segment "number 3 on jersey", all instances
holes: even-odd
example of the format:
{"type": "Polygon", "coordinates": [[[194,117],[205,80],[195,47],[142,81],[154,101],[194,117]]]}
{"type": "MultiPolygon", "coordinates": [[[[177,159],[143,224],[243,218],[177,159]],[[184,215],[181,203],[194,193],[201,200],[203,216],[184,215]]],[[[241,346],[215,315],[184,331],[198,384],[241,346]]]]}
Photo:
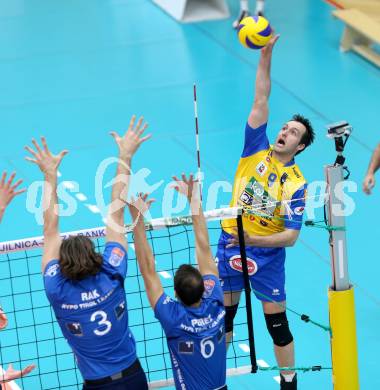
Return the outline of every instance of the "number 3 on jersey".
{"type": "Polygon", "coordinates": [[[108,333],[111,329],[112,325],[110,321],[107,320],[107,314],[103,311],[95,311],[91,316],[90,320],[93,322],[97,321],[98,325],[98,329],[94,330],[94,333],[98,336],[103,336],[108,333]],[[97,319],[100,317],[100,320],[97,319]]]}

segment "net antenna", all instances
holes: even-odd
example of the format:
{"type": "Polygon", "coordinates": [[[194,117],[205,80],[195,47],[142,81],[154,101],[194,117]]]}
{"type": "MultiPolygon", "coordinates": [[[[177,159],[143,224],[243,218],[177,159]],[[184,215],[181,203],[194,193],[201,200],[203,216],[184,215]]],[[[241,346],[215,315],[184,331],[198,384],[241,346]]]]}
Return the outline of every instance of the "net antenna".
{"type": "Polygon", "coordinates": [[[327,212],[327,224],[329,228],[329,237],[332,277],[332,282],[328,292],[330,325],[332,331],[331,344],[334,390],[344,389],[355,390],[359,389],[359,380],[354,299],[354,289],[349,279],[347,253],[346,226],[345,222],[346,206],[344,202],[346,196],[344,192],[344,180],[348,179],[350,173],[345,163],[345,158],[343,154],[347,141],[353,130],[347,121],[341,121],[327,126],[327,137],[335,141],[335,148],[337,155],[334,164],[324,167],[328,193],[327,212]]]}
{"type": "Polygon", "coordinates": [[[194,82],[193,89],[194,107],[195,129],[196,144],[197,162],[197,179],[199,183],[199,192],[201,203],[202,201],[202,182],[203,176],[201,170],[200,150],[199,137],[199,128],[198,117],[197,96],[197,88],[195,83],[194,82]]]}

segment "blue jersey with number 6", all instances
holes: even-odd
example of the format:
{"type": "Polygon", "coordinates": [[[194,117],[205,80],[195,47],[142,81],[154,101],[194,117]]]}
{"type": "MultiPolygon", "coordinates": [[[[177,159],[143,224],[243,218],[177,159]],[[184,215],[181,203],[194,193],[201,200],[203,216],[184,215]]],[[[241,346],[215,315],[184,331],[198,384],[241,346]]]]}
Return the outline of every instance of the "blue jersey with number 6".
{"type": "Polygon", "coordinates": [[[61,273],[58,260],[51,260],[45,269],[44,282],[47,296],[53,308],[63,334],[74,352],[78,366],[84,378],[89,380],[103,378],[117,373],[130,366],[136,359],[136,352],[135,341],[128,325],[127,303],[123,286],[127,271],[127,253],[122,245],[112,242],[108,242],[103,253],[103,263],[101,269],[97,274],[78,281],[72,281],[64,277],[61,273]]]}
{"type": "Polygon", "coordinates": [[[155,307],[155,316],[160,322],[166,334],[172,365],[176,388],[183,390],[212,390],[224,387],[226,380],[226,354],[224,320],[225,312],[223,301],[223,293],[218,278],[213,275],[205,275],[204,279],[205,291],[200,306],[196,308],[186,306],[172,299],[164,293],[159,299],[155,307]]]}

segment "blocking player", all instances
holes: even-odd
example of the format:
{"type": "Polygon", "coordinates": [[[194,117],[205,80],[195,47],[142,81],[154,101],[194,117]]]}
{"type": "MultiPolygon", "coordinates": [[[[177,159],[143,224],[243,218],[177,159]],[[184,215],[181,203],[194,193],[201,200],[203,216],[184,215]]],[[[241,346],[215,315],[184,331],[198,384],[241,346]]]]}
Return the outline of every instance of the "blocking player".
{"type": "MultiPolygon", "coordinates": [[[[178,192],[186,196],[191,206],[192,218],[196,245],[196,254],[199,270],[187,264],[181,265],[174,276],[174,289],[177,300],[174,300],[164,292],[158,275],[155,269],[155,261],[146,237],[145,228],[137,207],[133,205],[129,206],[133,220],[139,219],[134,231],[136,255],[141,273],[144,279],[145,286],[149,301],[166,334],[171,360],[176,389],[197,390],[226,390],[226,348],[224,324],[225,309],[223,303],[223,292],[219,282],[218,271],[213,259],[209,243],[208,233],[198,194],[198,185],[194,182],[192,174],[188,179],[182,174],[182,180],[173,177],[176,183],[175,188],[178,192]]],[[[145,202],[146,195],[138,200],[145,202]]]]}
{"type": "Polygon", "coordinates": [[[142,136],[147,124],[143,125],[143,117],[136,124],[134,115],[124,136],[120,136],[116,133],[111,133],[117,143],[119,151],[119,159],[115,181],[112,188],[112,202],[109,208],[106,227],[106,244],[103,254],[97,253],[91,240],[83,236],[75,236],[61,241],[58,228],[57,169],[67,152],[66,149],[55,156],[49,150],[46,140],[42,137],[42,147],[33,139],[34,149],[25,147],[35,158],[26,157],[28,160],[38,165],[45,178],[44,195],[44,247],[42,261],[42,268],[46,293],[53,308],[62,332],[72,349],[84,381],[83,389],[129,389],[144,390],[148,388],[145,375],[137,358],[135,340],[128,326],[128,314],[124,286],[124,282],[127,272],[127,242],[125,237],[124,220],[125,203],[122,198],[127,192],[132,157],[140,146],[150,136],[142,136]]]}
{"type": "MultiPolygon", "coordinates": [[[[26,189],[16,190],[22,182],[22,178],[14,183],[13,182],[16,174],[13,172],[7,181],[7,173],[3,172],[0,182],[0,224],[4,214],[7,207],[16,196],[26,191],[26,189]]],[[[30,373],[35,367],[34,365],[30,365],[21,370],[14,370],[14,369],[11,363],[4,374],[0,373],[0,390],[2,389],[2,383],[5,390],[7,387],[7,382],[23,377],[30,373]]],[[[6,315],[0,305],[0,331],[6,328],[8,324],[8,320],[6,315]]]]}
{"type": "MultiPolygon", "coordinates": [[[[295,163],[294,158],[314,141],[314,132],[309,121],[300,115],[294,115],[292,119],[284,124],[277,136],[274,145],[270,147],[266,132],[269,111],[268,102],[271,87],[270,72],[273,48],[279,37],[275,35],[266,47],[262,49],[256,77],[255,97],[245,130],[245,143],[235,176],[231,206],[244,206],[249,209],[243,216],[248,267],[252,287],[257,291],[256,296],[261,301],[268,330],[273,340],[276,358],[279,366],[286,367],[294,367],[294,345],[285,310],[285,247],[293,246],[297,240],[302,223],[302,216],[305,204],[306,182],[299,168],[295,163]]],[[[234,221],[227,220],[222,222],[222,232],[218,245],[217,256],[219,273],[222,280],[226,310],[226,333],[227,343],[232,337],[233,321],[237,311],[243,285],[243,278],[240,254],[234,221]]],[[[294,390],[297,386],[297,379],[294,371],[281,371],[281,389],[294,390]]]]}

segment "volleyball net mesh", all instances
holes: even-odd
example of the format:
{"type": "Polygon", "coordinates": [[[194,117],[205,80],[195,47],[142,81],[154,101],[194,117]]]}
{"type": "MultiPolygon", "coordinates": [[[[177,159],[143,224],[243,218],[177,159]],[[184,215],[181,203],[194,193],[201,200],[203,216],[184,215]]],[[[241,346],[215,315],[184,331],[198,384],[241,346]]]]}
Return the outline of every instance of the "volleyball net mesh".
{"type": "MultiPolygon", "coordinates": [[[[8,318],[8,326],[0,334],[0,368],[6,369],[9,364],[13,364],[15,369],[20,369],[29,364],[36,364],[37,368],[30,374],[7,386],[16,389],[82,389],[82,377],[76,366],[75,360],[70,348],[63,336],[45,294],[41,270],[42,238],[29,239],[0,243],[0,302],[8,318]]],[[[129,326],[136,340],[137,355],[152,387],[163,387],[171,384],[172,375],[170,358],[164,333],[150,306],[146,295],[143,281],[138,268],[135,255],[132,235],[128,234],[129,247],[128,274],[125,280],[125,288],[129,317],[129,326]]],[[[173,283],[175,272],[182,263],[195,264],[194,236],[190,216],[166,219],[153,220],[146,225],[148,239],[156,259],[156,268],[166,293],[174,297],[173,283]]],[[[247,367],[250,363],[247,326],[247,316],[243,295],[235,321],[233,342],[228,351],[227,366],[230,372],[239,373],[239,367],[247,367]]],[[[207,212],[206,216],[213,253],[215,253],[220,233],[220,221],[232,216],[237,219],[238,209],[221,209],[207,212]]],[[[105,228],[97,228],[64,234],[63,236],[79,234],[85,235],[93,239],[98,251],[102,253],[105,243],[105,228]]]]}

